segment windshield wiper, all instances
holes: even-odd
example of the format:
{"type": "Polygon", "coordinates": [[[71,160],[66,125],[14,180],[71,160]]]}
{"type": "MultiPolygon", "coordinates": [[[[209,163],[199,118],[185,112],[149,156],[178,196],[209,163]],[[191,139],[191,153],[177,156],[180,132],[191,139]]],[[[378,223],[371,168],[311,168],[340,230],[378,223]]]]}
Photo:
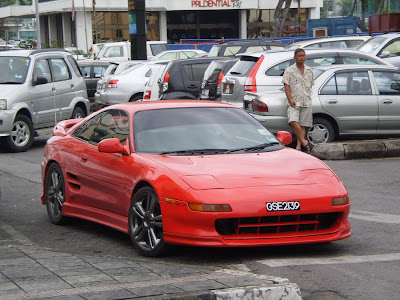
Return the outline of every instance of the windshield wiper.
{"type": "Polygon", "coordinates": [[[196,149],[184,150],[172,151],[168,151],[160,153],[160,155],[175,154],[180,154],[193,155],[198,154],[196,155],[211,154],[215,154],[226,153],[231,150],[225,149],[221,149],[218,148],[214,149],[196,149]]]}
{"type": "Polygon", "coordinates": [[[273,142],[269,143],[264,143],[259,145],[248,147],[241,148],[235,149],[234,149],[227,151],[228,154],[233,152],[246,151],[262,150],[268,147],[269,147],[281,144],[278,142],[273,142]]]}

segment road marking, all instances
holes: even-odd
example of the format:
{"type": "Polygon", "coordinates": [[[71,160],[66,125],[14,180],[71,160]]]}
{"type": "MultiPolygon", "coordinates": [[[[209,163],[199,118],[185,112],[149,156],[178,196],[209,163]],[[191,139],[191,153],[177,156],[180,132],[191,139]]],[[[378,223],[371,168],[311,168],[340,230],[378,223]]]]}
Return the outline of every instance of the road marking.
{"type": "Polygon", "coordinates": [[[400,215],[388,214],[378,213],[365,211],[351,210],[349,217],[357,219],[382,223],[399,224],[400,224],[400,215]]]}
{"type": "Polygon", "coordinates": [[[400,253],[391,253],[387,254],[368,255],[362,256],[341,256],[337,257],[305,258],[283,259],[269,259],[256,261],[259,263],[272,267],[300,266],[303,265],[318,265],[341,264],[366,263],[376,262],[399,261],[400,259],[400,253]]]}

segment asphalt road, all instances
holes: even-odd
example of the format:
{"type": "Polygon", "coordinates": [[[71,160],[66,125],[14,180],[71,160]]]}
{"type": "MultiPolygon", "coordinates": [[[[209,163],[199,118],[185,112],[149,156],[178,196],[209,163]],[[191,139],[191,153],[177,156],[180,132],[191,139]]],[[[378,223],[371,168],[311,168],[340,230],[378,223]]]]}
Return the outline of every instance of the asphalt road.
{"type": "MultiPolygon", "coordinates": [[[[400,180],[398,173],[400,166],[400,158],[342,161],[325,161],[341,177],[350,194],[352,206],[350,221],[352,225],[352,237],[346,240],[325,244],[294,246],[230,249],[177,247],[172,255],[161,259],[170,263],[181,263],[194,266],[203,265],[243,270],[255,273],[287,278],[301,287],[303,299],[399,299],[400,249],[400,208],[399,204],[400,180]]],[[[21,242],[68,253],[95,256],[107,256],[125,258],[131,260],[143,260],[132,246],[128,236],[119,232],[87,221],[75,220],[64,226],[55,226],[49,222],[45,208],[40,202],[41,187],[40,170],[43,149],[47,136],[35,140],[34,147],[25,153],[10,154],[0,149],[0,184],[2,191],[2,199],[0,203],[0,227],[5,229],[21,242]]],[[[0,235],[0,243],[7,243],[0,235]]]]}

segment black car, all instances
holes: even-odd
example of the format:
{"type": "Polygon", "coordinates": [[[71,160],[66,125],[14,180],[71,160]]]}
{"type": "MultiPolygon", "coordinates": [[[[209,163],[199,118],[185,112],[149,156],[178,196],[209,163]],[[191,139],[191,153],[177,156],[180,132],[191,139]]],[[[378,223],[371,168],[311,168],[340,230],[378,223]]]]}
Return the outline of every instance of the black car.
{"type": "Polygon", "coordinates": [[[209,52],[208,57],[227,57],[231,56],[232,57],[240,53],[253,52],[257,52],[269,50],[276,50],[283,49],[287,46],[281,42],[262,40],[254,40],[250,41],[234,41],[222,43],[213,46],[209,52]]]}
{"type": "Polygon", "coordinates": [[[200,99],[203,100],[217,100],[217,101],[221,100],[221,81],[224,76],[232,67],[239,59],[226,59],[224,60],[216,60],[210,63],[210,64],[204,73],[202,83],[201,82],[200,99]]]}
{"type": "Polygon", "coordinates": [[[173,60],[168,63],[159,81],[160,93],[160,100],[171,99],[198,99],[199,97],[202,77],[209,64],[215,60],[220,59],[215,57],[211,58],[206,57],[204,58],[198,58],[178,60],[173,60]]]}
{"type": "Polygon", "coordinates": [[[100,61],[94,60],[83,60],[79,61],[79,59],[77,62],[79,66],[80,67],[86,83],[87,89],[88,98],[91,99],[89,100],[94,99],[94,95],[96,91],[97,83],[97,82],[104,73],[110,64],[109,62],[100,61]]]}

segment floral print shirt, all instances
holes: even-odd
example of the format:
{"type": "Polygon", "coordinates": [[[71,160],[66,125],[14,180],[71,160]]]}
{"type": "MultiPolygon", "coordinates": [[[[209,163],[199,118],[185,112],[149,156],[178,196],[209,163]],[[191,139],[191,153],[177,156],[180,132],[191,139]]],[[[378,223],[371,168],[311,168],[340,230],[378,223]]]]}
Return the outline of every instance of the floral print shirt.
{"type": "MultiPolygon", "coordinates": [[[[314,81],[313,72],[311,68],[305,65],[304,66],[304,74],[301,74],[300,70],[297,67],[295,62],[294,64],[288,67],[285,71],[283,76],[282,83],[287,84],[290,88],[292,97],[296,104],[296,107],[312,107],[311,93],[312,87],[314,85],[314,81]]],[[[286,105],[290,105],[288,100],[286,105]]]]}

